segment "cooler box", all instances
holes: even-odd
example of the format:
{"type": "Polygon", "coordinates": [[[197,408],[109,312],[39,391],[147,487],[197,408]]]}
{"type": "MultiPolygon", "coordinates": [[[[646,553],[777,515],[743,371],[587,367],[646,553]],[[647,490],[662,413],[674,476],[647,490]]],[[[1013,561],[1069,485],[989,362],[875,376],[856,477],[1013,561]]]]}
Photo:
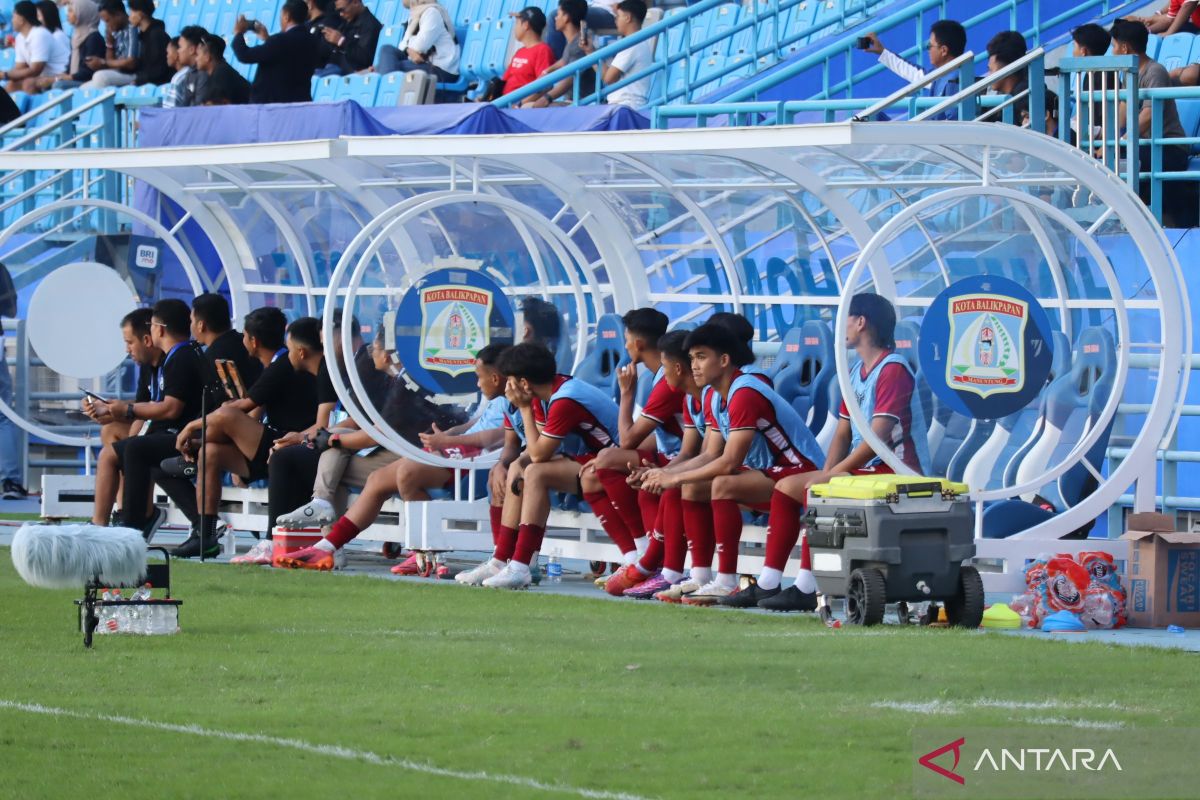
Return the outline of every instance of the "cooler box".
{"type": "Polygon", "coordinates": [[[854,570],[868,568],[877,570],[885,578],[887,602],[945,599],[958,592],[961,563],[975,555],[973,509],[966,499],[969,487],[942,478],[890,475],[837,476],[828,483],[811,486],[805,520],[815,576],[821,593],[833,596],[846,596],[848,579],[854,570]]]}
{"type": "Polygon", "coordinates": [[[297,550],[313,546],[323,538],[322,529],[318,528],[294,529],[288,529],[277,526],[273,532],[272,539],[273,543],[272,560],[277,559],[286,554],[297,550]]]}

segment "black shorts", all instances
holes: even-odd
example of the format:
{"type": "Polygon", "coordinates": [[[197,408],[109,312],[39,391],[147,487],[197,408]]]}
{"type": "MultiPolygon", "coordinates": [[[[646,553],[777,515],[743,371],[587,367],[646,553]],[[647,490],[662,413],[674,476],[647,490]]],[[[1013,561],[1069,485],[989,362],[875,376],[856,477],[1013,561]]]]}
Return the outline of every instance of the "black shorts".
{"type": "Polygon", "coordinates": [[[268,460],[275,440],[280,438],[285,434],[269,425],[264,425],[261,438],[254,456],[248,463],[248,475],[241,476],[247,483],[266,479],[268,475],[268,460]]]}

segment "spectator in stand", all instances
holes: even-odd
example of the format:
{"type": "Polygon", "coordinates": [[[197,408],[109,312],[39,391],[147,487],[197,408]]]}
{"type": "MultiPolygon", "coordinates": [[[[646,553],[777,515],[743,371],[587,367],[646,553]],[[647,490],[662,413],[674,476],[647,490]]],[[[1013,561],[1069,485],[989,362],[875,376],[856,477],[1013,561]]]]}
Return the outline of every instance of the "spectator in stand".
{"type": "MultiPolygon", "coordinates": [[[[1027,43],[1023,35],[1016,31],[1003,31],[995,35],[987,44],[989,75],[998,72],[1026,55],[1028,48],[1027,43]]],[[[992,86],[991,93],[998,95],[1013,96],[1029,91],[1027,70],[1020,70],[999,80],[992,86]]],[[[1028,95],[1012,102],[1012,118],[1015,124],[1019,124],[1028,117],[1028,95]]],[[[1004,119],[1004,109],[991,113],[986,119],[993,121],[1000,121],[1004,119]]]]}
{"type": "Polygon", "coordinates": [[[235,24],[232,46],[234,54],[242,63],[259,65],[250,92],[250,102],[257,103],[311,102],[311,77],[318,64],[318,51],[306,28],[307,6],[300,0],[287,0],[280,13],[280,33],[268,36],[266,28],[260,21],[252,23],[240,14],[235,24]],[[258,47],[247,46],[244,36],[252,27],[262,42],[258,47]]]}
{"type": "MultiPolygon", "coordinates": [[[[643,72],[653,64],[655,41],[651,38],[628,47],[618,53],[603,72],[603,84],[611,85],[629,76],[643,72]]],[[[607,97],[609,105],[624,105],[634,109],[644,108],[648,102],[652,76],[647,75],[611,92],[607,97]]],[[[617,28],[623,38],[628,37],[640,31],[648,9],[642,0],[623,0],[617,5],[616,18],[617,28]]],[[[590,41],[586,47],[590,51],[590,41]]]]}
{"type": "Polygon", "coordinates": [[[201,26],[185,26],[179,35],[178,62],[185,70],[186,74],[179,84],[174,99],[174,107],[186,107],[197,105],[197,98],[202,94],[208,78],[208,73],[198,67],[197,57],[199,48],[208,34],[201,26]]]}
{"type": "Polygon", "coordinates": [[[371,67],[375,61],[375,54],[382,26],[378,19],[366,8],[361,0],[336,0],[335,6],[340,19],[338,28],[324,26],[320,32],[329,48],[326,64],[315,73],[319,76],[351,74],[371,67]]]}
{"type": "Polygon", "coordinates": [[[131,23],[122,0],[104,0],[101,5],[99,15],[105,27],[105,39],[106,49],[104,57],[89,57],[86,61],[87,66],[94,71],[93,77],[82,86],[86,89],[129,85],[134,83],[141,47],[138,31],[131,23]]]}
{"type": "MultiPolygon", "coordinates": [[[[926,47],[931,65],[936,69],[962,55],[966,48],[966,31],[958,21],[940,20],[931,26],[929,39],[926,47]]],[[[875,33],[871,32],[865,36],[871,41],[867,51],[878,55],[880,63],[904,80],[911,82],[921,79],[927,72],[919,66],[886,49],[875,33]]],[[[959,91],[959,75],[955,72],[937,79],[926,89],[934,97],[951,97],[959,91]]],[[[950,109],[933,118],[943,120],[958,118],[957,109],[950,109]]]]}
{"type": "MultiPolygon", "coordinates": [[[[37,4],[38,16],[42,25],[51,34],[53,41],[51,56],[51,63],[65,62],[68,70],[71,61],[72,47],[70,38],[63,29],[59,9],[54,0],[38,0],[37,4]]],[[[65,70],[62,74],[55,76],[41,76],[33,82],[35,87],[39,91],[49,88],[54,81],[67,75],[65,70]]]]}
{"type": "Polygon", "coordinates": [[[340,19],[337,15],[334,5],[334,0],[305,0],[308,12],[306,29],[315,45],[318,56],[318,62],[323,65],[327,63],[332,52],[332,47],[325,39],[323,32],[324,28],[329,27],[337,28],[340,24],[340,19]]]}
{"type": "MultiPolygon", "coordinates": [[[[593,51],[592,42],[582,34],[582,23],[586,18],[588,7],[585,0],[560,0],[554,20],[555,31],[567,39],[561,57],[547,69],[548,74],[562,68],[582,58],[593,51]]],[[[573,99],[574,77],[567,77],[557,83],[549,90],[526,99],[522,104],[523,108],[547,107],[561,100],[570,103],[573,99]]],[[[586,97],[595,91],[596,72],[590,69],[580,74],[580,97],[586,97]]]]}
{"type": "Polygon", "coordinates": [[[513,92],[531,82],[544,73],[554,60],[552,49],[541,39],[546,25],[545,14],[539,7],[529,6],[514,14],[513,36],[521,46],[515,51],[505,72],[499,80],[502,84],[502,93],[507,94],[513,92]]]}
{"type": "MultiPolygon", "coordinates": [[[[1166,69],[1146,54],[1149,34],[1144,24],[1123,18],[1114,21],[1111,30],[1113,55],[1138,55],[1138,89],[1153,89],[1171,87],[1171,79],[1166,69]]],[[[1164,186],[1163,224],[1168,227],[1190,227],[1196,225],[1195,200],[1196,184],[1171,181],[1164,186]]],[[[1161,149],[1163,171],[1170,172],[1186,171],[1188,167],[1189,145],[1163,145],[1161,149]]],[[[1186,135],[1180,120],[1175,101],[1167,99],[1162,102],[1162,137],[1167,138],[1181,138],[1186,135]]],[[[1152,112],[1152,101],[1147,99],[1142,102],[1138,117],[1139,137],[1149,137],[1151,132],[1152,112]]],[[[1139,146],[1139,169],[1145,171],[1151,168],[1152,147],[1148,143],[1139,146]]],[[[1149,204],[1151,199],[1151,181],[1147,179],[1140,182],[1139,193],[1143,201],[1149,204]]],[[[1125,117],[1124,102],[1118,110],[1117,119],[1123,121],[1125,117]]]]}
{"type": "Polygon", "coordinates": [[[206,33],[197,51],[197,68],[206,74],[203,89],[197,94],[194,105],[232,105],[249,103],[251,84],[224,60],[225,43],[221,37],[206,33]]]}
{"type": "Polygon", "coordinates": [[[52,78],[65,73],[69,62],[69,53],[56,45],[52,34],[40,23],[37,6],[30,0],[21,0],[13,6],[12,25],[17,34],[14,45],[15,61],[13,68],[0,73],[0,78],[7,80],[7,92],[24,91],[28,93],[36,92],[38,79],[44,77],[52,78]]]}
{"type": "Polygon", "coordinates": [[[70,52],[67,73],[53,78],[38,77],[38,86],[43,89],[54,88],[68,89],[78,86],[92,78],[94,72],[86,63],[88,57],[104,58],[105,50],[104,37],[98,32],[99,16],[99,6],[92,0],[74,0],[68,5],[67,15],[68,21],[73,27],[69,44],[70,52]]]}
{"type": "MultiPolygon", "coordinates": [[[[1072,30],[1073,48],[1072,53],[1073,57],[1089,57],[1102,56],[1107,53],[1111,43],[1111,37],[1108,31],[1098,24],[1090,23],[1078,27],[1072,30]]],[[[1076,74],[1072,88],[1074,92],[1087,91],[1092,87],[1092,78],[1076,74]]],[[[1080,119],[1072,116],[1071,123],[1071,139],[1073,143],[1079,143],[1080,119]]],[[[1102,134],[1101,126],[1091,126],[1092,141],[1098,140],[1102,134]]],[[[1080,109],[1081,116],[1086,120],[1091,110],[1088,103],[1083,102],[1080,109]]],[[[1084,122],[1083,130],[1087,131],[1088,125],[1084,122]]],[[[1095,88],[1100,88],[1098,82],[1095,88]]]]}
{"type": "Polygon", "coordinates": [[[167,61],[168,67],[174,71],[171,80],[164,88],[161,104],[163,108],[176,108],[179,91],[188,78],[192,68],[181,65],[179,58],[179,44],[180,40],[177,35],[168,42],[167,61]]]}
{"type": "Polygon", "coordinates": [[[404,4],[410,11],[409,21],[404,35],[397,46],[385,45],[379,49],[374,71],[383,74],[399,71],[423,71],[432,75],[441,83],[456,83],[459,79],[460,48],[456,38],[454,23],[448,11],[435,0],[403,0],[404,4]]]}
{"type": "Polygon", "coordinates": [[[1178,33],[1200,33],[1200,3],[1195,0],[1172,0],[1158,12],[1148,17],[1125,17],[1131,21],[1140,22],[1146,26],[1149,33],[1166,36],[1178,33]]]}
{"type": "Polygon", "coordinates": [[[162,85],[169,82],[173,74],[167,63],[167,48],[170,38],[162,21],[153,17],[155,6],[154,0],[129,0],[129,21],[137,29],[140,46],[137,68],[134,78],[135,85],[162,85]]]}
{"type": "MultiPolygon", "coordinates": [[[[590,38],[591,33],[596,30],[611,30],[617,28],[615,16],[617,5],[617,0],[585,0],[584,16],[581,21],[586,22],[587,29],[585,38],[590,38]]],[[[565,31],[556,28],[547,34],[546,41],[551,47],[556,58],[563,57],[569,38],[565,31]]]]}

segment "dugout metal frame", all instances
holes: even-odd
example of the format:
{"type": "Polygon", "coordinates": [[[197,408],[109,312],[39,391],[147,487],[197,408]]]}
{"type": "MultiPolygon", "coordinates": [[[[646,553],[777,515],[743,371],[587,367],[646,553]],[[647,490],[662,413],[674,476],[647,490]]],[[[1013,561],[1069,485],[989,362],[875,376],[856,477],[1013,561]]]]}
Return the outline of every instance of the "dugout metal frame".
{"type": "MultiPolygon", "coordinates": [[[[1161,228],[1131,190],[1091,158],[1054,139],[996,123],[906,122],[507,136],[362,137],[319,141],[163,149],[0,153],[0,169],[39,172],[103,169],[142,182],[159,193],[158,217],[151,226],[179,258],[193,285],[208,285],[197,247],[183,235],[192,222],[202,229],[221,265],[237,318],[261,302],[291,303],[306,314],[324,310],[325,336],[332,342],[332,311],[372,297],[394,298],[439,259],[460,259],[452,211],[486,208],[526,245],[539,283],[505,286],[505,293],[555,298],[574,315],[573,357],[579,363],[598,315],[644,305],[685,309],[672,316],[695,319],[716,305],[738,311],[808,310],[841,325],[850,293],[866,285],[895,300],[902,313],[920,312],[940,288],[962,271],[958,237],[965,231],[1017,232],[1032,242],[1053,283],[1038,299],[1069,330],[1076,312],[1100,313],[1118,341],[1120,380],[1105,409],[1107,419],[1152,387],[1148,411],[1120,461],[1092,495],[1057,518],[1021,535],[1036,539],[1051,538],[1105,512],[1132,485],[1136,511],[1154,507],[1156,458],[1177,424],[1190,363],[1191,321],[1183,272],[1161,228]],[[783,247],[789,269],[809,277],[812,293],[775,292],[746,266],[783,247]],[[274,277],[260,269],[264,244],[251,230],[271,230],[266,246],[294,265],[294,276],[274,277]],[[342,255],[326,281],[317,256],[333,250],[334,228],[354,235],[336,243],[342,255]],[[702,258],[716,266],[707,286],[678,266],[702,258]],[[1079,259],[1099,277],[1100,293],[1079,294],[1079,259]],[[1118,275],[1101,240],[1124,242],[1118,275]],[[323,229],[317,209],[336,221],[323,229]]],[[[463,466],[423,452],[392,431],[377,409],[360,407],[334,370],[339,396],[356,421],[397,453],[446,466],[463,466]]],[[[57,434],[2,408],[30,433],[82,447],[96,442],[57,434]]],[[[1044,482],[1078,462],[1083,443],[1047,471],[1044,482]]],[[[29,215],[0,233],[0,244],[31,222],[29,215]]],[[[977,502],[1020,493],[1008,489],[971,495],[977,502]]],[[[104,209],[146,224],[134,208],[104,209]]],[[[838,352],[839,380],[846,391],[846,356],[838,352]]],[[[766,315],[766,337],[777,342],[780,332],[766,315]]],[[[348,326],[339,344],[350,353],[348,326]]],[[[485,265],[501,281],[504,269],[485,265]]]]}

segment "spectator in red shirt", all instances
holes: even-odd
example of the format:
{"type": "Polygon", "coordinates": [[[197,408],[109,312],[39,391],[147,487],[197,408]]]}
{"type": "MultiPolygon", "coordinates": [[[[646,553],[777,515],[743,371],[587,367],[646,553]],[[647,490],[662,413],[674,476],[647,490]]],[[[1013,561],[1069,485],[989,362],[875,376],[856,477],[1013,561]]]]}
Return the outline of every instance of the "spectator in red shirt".
{"type": "Polygon", "coordinates": [[[522,45],[514,54],[507,69],[502,77],[504,94],[508,94],[524,86],[539,77],[555,60],[552,49],[541,38],[546,25],[545,13],[539,8],[530,6],[514,14],[515,20],[513,36],[522,45]]]}

